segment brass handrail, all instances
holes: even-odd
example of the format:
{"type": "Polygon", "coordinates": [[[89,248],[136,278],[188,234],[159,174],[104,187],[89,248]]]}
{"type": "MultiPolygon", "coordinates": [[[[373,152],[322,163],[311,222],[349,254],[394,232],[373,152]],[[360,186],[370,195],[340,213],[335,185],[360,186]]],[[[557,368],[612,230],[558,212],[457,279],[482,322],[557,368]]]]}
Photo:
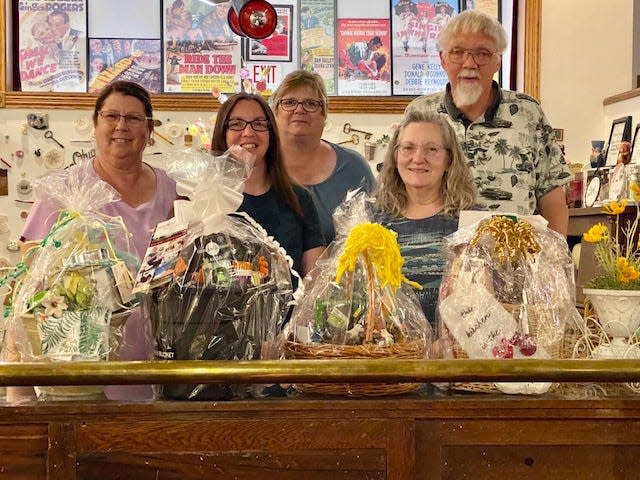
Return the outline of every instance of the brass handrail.
{"type": "Polygon", "coordinates": [[[414,382],[524,382],[539,381],[562,382],[640,382],[640,361],[629,359],[595,360],[472,360],[468,359],[448,360],[287,360],[223,361],[66,362],[62,363],[0,363],[0,386],[51,385],[167,384],[174,383],[294,383],[311,382],[315,383],[414,382]]]}

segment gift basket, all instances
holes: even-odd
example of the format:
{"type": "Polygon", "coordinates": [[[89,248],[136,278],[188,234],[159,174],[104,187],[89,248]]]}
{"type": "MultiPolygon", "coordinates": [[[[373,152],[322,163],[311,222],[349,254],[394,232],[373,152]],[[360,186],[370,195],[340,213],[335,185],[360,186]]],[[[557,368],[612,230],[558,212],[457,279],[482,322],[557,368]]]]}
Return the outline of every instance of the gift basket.
{"type": "MultiPolygon", "coordinates": [[[[441,331],[440,348],[449,358],[507,359],[516,358],[560,358],[566,322],[576,321],[580,316],[575,307],[575,287],[572,261],[564,238],[546,227],[546,223],[539,217],[518,218],[511,216],[494,215],[459,230],[445,239],[445,253],[447,257],[447,269],[440,288],[439,310],[441,331]]],[[[551,386],[550,382],[524,383],[457,383],[450,385],[451,389],[466,391],[534,394],[545,393],[551,386]]]]}
{"type": "MultiPolygon", "coordinates": [[[[401,273],[402,259],[395,233],[376,223],[370,223],[366,196],[362,193],[358,193],[341,205],[334,214],[337,235],[335,241],[330,245],[326,259],[318,262],[318,273],[306,280],[304,294],[295,308],[290,322],[283,333],[284,357],[294,359],[378,359],[382,358],[413,359],[425,358],[431,342],[432,332],[416,296],[409,286],[420,286],[406,279],[401,273]]],[[[418,388],[420,384],[410,383],[383,384],[353,383],[349,384],[297,384],[296,389],[305,392],[360,396],[377,396],[407,393],[418,388]]]]}
{"type": "MultiPolygon", "coordinates": [[[[243,360],[275,358],[274,338],[282,327],[293,298],[291,275],[292,260],[277,243],[249,216],[235,212],[242,202],[242,183],[250,172],[251,164],[241,149],[233,148],[219,156],[210,158],[201,175],[193,175],[193,171],[180,175],[175,173],[179,192],[191,200],[176,201],[176,218],[158,226],[139,272],[136,289],[144,293],[143,304],[151,320],[155,343],[155,358],[163,360],[243,360]]],[[[158,385],[157,392],[162,398],[181,400],[222,400],[256,393],[255,387],[209,384],[158,385]]]]}
{"type": "MultiPolygon", "coordinates": [[[[118,350],[125,320],[137,302],[132,294],[133,278],[131,271],[137,271],[138,262],[129,243],[130,234],[120,219],[101,214],[99,210],[105,205],[118,199],[119,195],[110,185],[97,179],[89,161],[78,166],[36,181],[36,191],[39,198],[58,206],[60,210],[57,220],[43,240],[27,252],[23,260],[1,281],[11,283],[10,306],[2,352],[3,358],[8,361],[107,361],[111,352],[118,350]]],[[[53,397],[73,397],[102,395],[103,386],[59,386],[55,387],[36,387],[37,393],[53,397]]]]}

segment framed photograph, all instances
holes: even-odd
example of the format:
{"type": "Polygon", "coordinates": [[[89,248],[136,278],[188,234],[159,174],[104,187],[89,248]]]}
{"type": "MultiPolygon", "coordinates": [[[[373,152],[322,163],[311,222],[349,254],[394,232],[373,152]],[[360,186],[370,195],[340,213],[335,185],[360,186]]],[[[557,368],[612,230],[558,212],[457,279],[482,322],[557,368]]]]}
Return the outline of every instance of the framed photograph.
{"type": "Polygon", "coordinates": [[[631,141],[631,132],[632,116],[624,116],[613,121],[609,138],[607,154],[605,164],[607,166],[615,166],[617,162],[619,144],[623,141],[631,141]]]}
{"type": "Polygon", "coordinates": [[[640,141],[638,133],[640,129],[640,123],[638,123],[635,128],[635,131],[633,137],[631,155],[629,163],[636,164],[640,164],[640,141]]]}
{"type": "Polygon", "coordinates": [[[292,62],[292,47],[293,31],[292,27],[293,5],[273,5],[277,15],[277,24],[274,32],[269,36],[263,39],[250,39],[248,56],[248,60],[261,62],[265,61],[276,62],[292,62]]]}
{"type": "Polygon", "coordinates": [[[599,175],[594,177],[590,179],[585,190],[584,203],[586,207],[593,207],[597,200],[600,192],[601,183],[599,175]]]}
{"type": "Polygon", "coordinates": [[[557,129],[555,128],[553,129],[555,137],[558,142],[563,142],[564,136],[564,129],[557,129]]]}

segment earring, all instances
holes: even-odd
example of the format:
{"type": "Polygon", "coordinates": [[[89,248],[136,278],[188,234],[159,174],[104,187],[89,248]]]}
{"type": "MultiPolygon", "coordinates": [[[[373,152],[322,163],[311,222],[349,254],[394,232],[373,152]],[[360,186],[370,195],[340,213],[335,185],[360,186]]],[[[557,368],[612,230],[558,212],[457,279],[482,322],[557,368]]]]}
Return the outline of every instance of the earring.
{"type": "Polygon", "coordinates": [[[151,136],[150,136],[147,142],[147,146],[153,146],[155,143],[155,139],[151,136]]]}

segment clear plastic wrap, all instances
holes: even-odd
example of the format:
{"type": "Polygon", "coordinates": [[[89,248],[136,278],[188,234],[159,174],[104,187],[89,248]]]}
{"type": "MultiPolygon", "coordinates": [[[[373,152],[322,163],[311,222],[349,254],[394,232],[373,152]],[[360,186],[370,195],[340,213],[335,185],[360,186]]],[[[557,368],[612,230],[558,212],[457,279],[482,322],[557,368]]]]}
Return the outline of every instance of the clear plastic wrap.
{"type": "MultiPolygon", "coordinates": [[[[439,310],[441,334],[437,349],[446,358],[483,358],[487,359],[534,358],[559,358],[564,336],[566,322],[572,322],[580,317],[575,305],[575,284],[572,260],[565,239],[547,227],[541,217],[517,218],[497,215],[487,218],[459,230],[445,239],[445,254],[447,258],[447,267],[440,291],[439,310]]],[[[452,387],[464,390],[499,390],[506,393],[536,394],[545,392],[551,387],[550,383],[526,383],[456,384],[452,387]]]]}
{"type": "MultiPolygon", "coordinates": [[[[242,213],[235,213],[242,200],[242,183],[250,171],[251,161],[237,157],[244,155],[242,150],[233,149],[212,159],[198,181],[191,175],[177,175],[179,192],[192,200],[177,203],[176,218],[156,232],[139,273],[137,288],[145,292],[143,305],[151,320],[154,337],[156,358],[166,360],[243,360],[276,358],[274,339],[281,328],[293,299],[291,272],[292,261],[278,244],[250,217],[242,213]]],[[[164,399],[221,400],[256,392],[253,386],[244,386],[192,384],[158,385],[158,394],[164,399]]]]}
{"type": "Polygon", "coordinates": [[[57,206],[58,218],[44,239],[26,253],[25,257],[5,279],[13,282],[10,300],[11,305],[2,352],[3,359],[7,361],[49,360],[54,361],[106,361],[110,353],[118,348],[125,320],[137,302],[131,291],[133,283],[132,271],[137,271],[138,263],[129,242],[129,233],[121,220],[99,213],[103,206],[118,199],[118,194],[111,186],[95,177],[89,161],[78,166],[43,178],[35,182],[38,198],[57,206]]]}
{"type": "MultiPolygon", "coordinates": [[[[357,193],[335,210],[336,240],[331,244],[324,258],[318,262],[318,270],[305,280],[305,291],[294,310],[291,321],[284,330],[282,347],[287,358],[425,358],[432,340],[431,328],[411,287],[412,283],[401,274],[402,259],[395,234],[378,223],[370,223],[368,200],[364,193],[357,193]]],[[[304,391],[358,395],[380,395],[406,392],[416,388],[412,384],[384,385],[354,384],[350,385],[297,385],[304,391]]]]}

